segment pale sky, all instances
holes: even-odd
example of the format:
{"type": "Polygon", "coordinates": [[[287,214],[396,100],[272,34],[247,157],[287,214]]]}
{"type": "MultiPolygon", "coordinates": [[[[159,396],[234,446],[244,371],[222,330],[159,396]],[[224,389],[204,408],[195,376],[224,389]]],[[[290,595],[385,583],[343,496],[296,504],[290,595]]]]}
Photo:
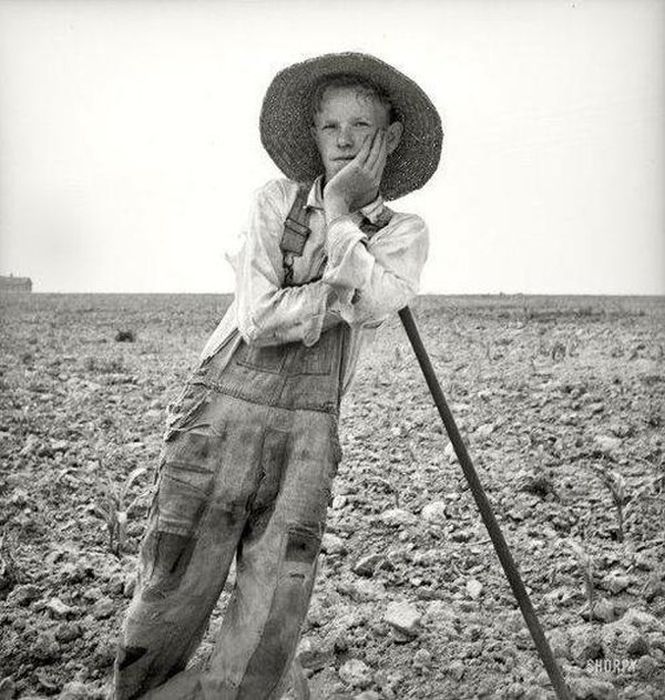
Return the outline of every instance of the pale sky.
{"type": "Polygon", "coordinates": [[[419,213],[429,225],[432,246],[420,291],[430,293],[665,294],[664,119],[665,85],[665,2],[636,0],[448,0],[263,1],[121,0],[112,1],[0,0],[0,273],[29,275],[39,292],[227,292],[233,290],[233,273],[222,254],[242,229],[253,191],[280,173],[260,146],[258,120],[263,94],[275,73],[287,65],[325,52],[368,51],[398,68],[421,84],[441,113],[445,135],[441,168],[424,189],[393,203],[395,209],[419,213]]]}

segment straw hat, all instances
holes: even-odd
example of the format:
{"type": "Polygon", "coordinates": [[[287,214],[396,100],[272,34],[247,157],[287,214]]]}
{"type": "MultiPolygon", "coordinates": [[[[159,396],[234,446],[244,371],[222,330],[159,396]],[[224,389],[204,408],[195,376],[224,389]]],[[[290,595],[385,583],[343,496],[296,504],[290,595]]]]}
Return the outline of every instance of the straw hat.
{"type": "Polygon", "coordinates": [[[311,99],[316,86],[323,80],[336,74],[353,74],[370,81],[385,91],[404,130],[399,145],[388,158],[381,183],[381,193],[386,200],[395,199],[423,186],[435,171],[439,163],[443,136],[440,118],[430,99],[415,82],[388,64],[368,54],[347,52],[336,54],[327,54],[291,65],[278,73],[270,85],[264,98],[260,119],[261,140],[271,158],[285,175],[295,181],[312,181],[325,170],[311,135],[311,99]]]}

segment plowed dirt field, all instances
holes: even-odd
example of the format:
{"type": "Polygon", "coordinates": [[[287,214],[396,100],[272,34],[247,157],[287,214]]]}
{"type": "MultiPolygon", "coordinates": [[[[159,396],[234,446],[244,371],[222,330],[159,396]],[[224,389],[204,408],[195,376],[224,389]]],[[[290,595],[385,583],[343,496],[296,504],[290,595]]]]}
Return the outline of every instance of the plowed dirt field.
{"type": "MultiPolygon", "coordinates": [[[[500,296],[478,297],[420,297],[412,307],[444,391],[554,651],[576,698],[665,698],[665,400],[665,302],[664,298],[500,296]]],[[[133,589],[135,556],[145,523],[167,406],[196,365],[199,352],[229,302],[229,297],[189,295],[33,295],[3,296],[0,366],[0,682],[0,698],[102,698],[107,691],[119,627],[133,589]],[[110,540],[105,517],[111,495],[128,515],[124,541],[110,540]]],[[[356,379],[343,404],[341,435],[344,458],[335,483],[314,596],[300,646],[300,660],[315,698],[383,699],[554,698],[552,691],[398,319],[388,321],[361,361],[356,379]]],[[[205,664],[233,584],[232,573],[193,664],[205,664]]]]}

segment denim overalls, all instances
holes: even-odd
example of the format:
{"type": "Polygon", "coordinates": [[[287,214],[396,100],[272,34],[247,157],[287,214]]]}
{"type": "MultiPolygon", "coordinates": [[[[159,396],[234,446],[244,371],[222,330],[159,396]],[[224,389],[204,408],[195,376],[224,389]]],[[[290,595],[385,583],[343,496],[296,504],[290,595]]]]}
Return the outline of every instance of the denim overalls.
{"type": "Polygon", "coordinates": [[[347,325],[342,323],[323,333],[317,343],[309,348],[299,342],[265,347],[239,345],[229,360],[220,352],[204,362],[191,377],[172,413],[172,422],[166,435],[158,477],[158,488],[150,512],[147,532],[141,545],[138,584],[127,615],[115,671],[116,700],[142,697],[149,689],[162,685],[144,697],[177,700],[200,698],[223,700],[258,700],[281,697],[309,603],[332,484],[341,456],[337,429],[347,325]],[[207,671],[182,671],[199,643],[236,555],[237,580],[207,671]]]}

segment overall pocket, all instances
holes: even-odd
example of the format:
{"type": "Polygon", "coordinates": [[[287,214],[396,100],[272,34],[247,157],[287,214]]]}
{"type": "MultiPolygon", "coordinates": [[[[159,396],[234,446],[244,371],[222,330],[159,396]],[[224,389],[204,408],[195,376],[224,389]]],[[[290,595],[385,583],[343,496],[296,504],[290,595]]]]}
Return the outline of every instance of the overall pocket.
{"type": "Polygon", "coordinates": [[[327,376],[332,372],[333,364],[337,347],[337,334],[333,328],[321,335],[317,343],[308,347],[298,342],[295,355],[291,364],[289,374],[290,376],[307,375],[314,375],[327,376]]]}
{"type": "Polygon", "coordinates": [[[218,439],[212,439],[208,434],[189,431],[183,433],[167,448],[160,469],[158,487],[156,497],[157,529],[162,532],[186,536],[195,534],[213,489],[216,476],[216,465],[220,462],[218,439]]]}
{"type": "Polygon", "coordinates": [[[236,364],[253,369],[274,374],[278,374],[282,371],[287,353],[286,350],[291,344],[287,345],[258,346],[250,346],[243,342],[238,348],[235,355],[235,360],[236,364]]]}
{"type": "Polygon", "coordinates": [[[303,347],[299,357],[300,361],[300,371],[295,371],[294,374],[328,376],[332,370],[333,354],[328,342],[322,346],[318,343],[310,347],[303,347]]]}

